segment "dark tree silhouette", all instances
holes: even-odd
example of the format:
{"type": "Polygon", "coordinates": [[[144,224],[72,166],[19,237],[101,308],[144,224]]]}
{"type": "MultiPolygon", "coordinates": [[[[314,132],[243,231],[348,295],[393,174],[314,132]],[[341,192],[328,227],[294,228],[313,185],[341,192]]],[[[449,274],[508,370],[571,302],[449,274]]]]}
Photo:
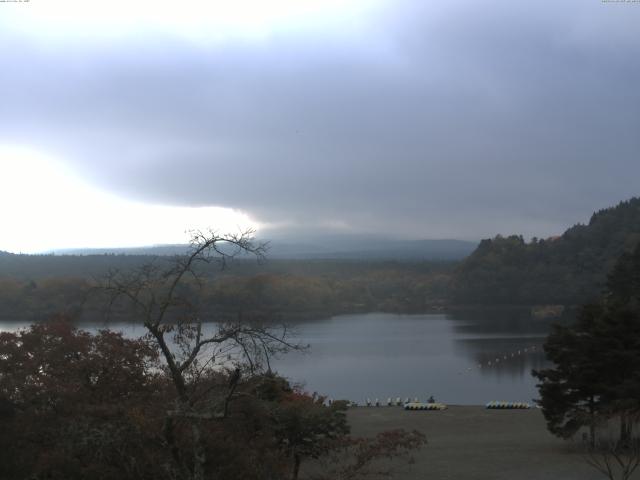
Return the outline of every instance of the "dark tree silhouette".
{"type": "Polygon", "coordinates": [[[563,437],[570,437],[585,425],[590,427],[590,444],[595,445],[595,428],[617,417],[620,425],[619,441],[622,446],[631,442],[632,427],[640,412],[640,310],[638,306],[640,279],[640,244],[632,253],[623,255],[613,269],[608,281],[608,290],[599,304],[587,306],[583,308],[576,323],[570,327],[556,327],[546,340],[545,351],[555,367],[533,373],[541,382],[539,386],[543,411],[551,432],[563,437]]]}

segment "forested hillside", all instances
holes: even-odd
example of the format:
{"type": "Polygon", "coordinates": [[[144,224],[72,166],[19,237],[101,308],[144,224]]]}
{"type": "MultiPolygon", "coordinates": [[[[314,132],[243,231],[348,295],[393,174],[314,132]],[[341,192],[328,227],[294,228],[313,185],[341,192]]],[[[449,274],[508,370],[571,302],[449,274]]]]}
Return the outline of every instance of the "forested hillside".
{"type": "Polygon", "coordinates": [[[521,236],[497,237],[482,241],[478,247],[457,269],[452,284],[452,297],[455,304],[581,304],[600,295],[606,281],[606,276],[621,255],[633,249],[640,241],[640,198],[633,198],[617,205],[594,213],[587,225],[578,224],[570,228],[560,236],[547,239],[534,239],[527,243],[521,236]]]}
{"type": "MultiPolygon", "coordinates": [[[[390,262],[330,260],[268,260],[263,263],[243,259],[232,261],[225,270],[215,265],[208,271],[206,285],[192,286],[212,320],[218,314],[231,315],[259,311],[285,316],[291,319],[324,316],[339,313],[371,311],[419,312],[442,308],[447,301],[448,285],[455,264],[448,262],[390,262]]],[[[0,321],[22,320],[35,321],[45,318],[54,313],[61,312],[88,320],[104,320],[107,301],[93,287],[100,284],[110,271],[129,271],[152,262],[159,266],[172,261],[172,257],[108,255],[74,256],[37,256],[8,254],[0,257],[0,321]]]]}

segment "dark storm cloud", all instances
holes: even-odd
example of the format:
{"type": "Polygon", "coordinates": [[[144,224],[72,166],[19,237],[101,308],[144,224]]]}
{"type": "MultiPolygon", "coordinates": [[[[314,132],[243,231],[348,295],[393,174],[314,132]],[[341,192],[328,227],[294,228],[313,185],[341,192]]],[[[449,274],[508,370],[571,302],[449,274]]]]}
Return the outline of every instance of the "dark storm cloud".
{"type": "Polygon", "coordinates": [[[453,2],[437,6],[422,2],[394,2],[370,19],[363,34],[284,33],[259,42],[239,41],[204,46],[169,37],[151,36],[85,44],[72,42],[49,46],[27,36],[5,33],[0,48],[6,75],[3,79],[0,142],[35,146],[69,162],[95,184],[131,198],[171,204],[228,206],[245,210],[261,221],[290,224],[302,228],[348,225],[359,232],[395,232],[405,236],[477,238],[500,232],[548,235],[587,217],[595,209],[639,193],[640,109],[640,4],[606,4],[595,0],[559,2],[453,2]]]}

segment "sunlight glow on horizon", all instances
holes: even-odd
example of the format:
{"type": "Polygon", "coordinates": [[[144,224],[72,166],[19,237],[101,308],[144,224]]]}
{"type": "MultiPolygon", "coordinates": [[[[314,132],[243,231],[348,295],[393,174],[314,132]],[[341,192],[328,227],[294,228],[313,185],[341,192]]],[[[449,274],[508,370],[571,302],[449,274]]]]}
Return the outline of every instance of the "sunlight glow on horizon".
{"type": "Polygon", "coordinates": [[[214,229],[221,234],[238,232],[249,229],[258,229],[261,225],[246,214],[229,208],[217,207],[184,207],[148,204],[131,201],[89,186],[58,162],[27,149],[0,146],[0,202],[2,213],[0,227],[0,250],[16,253],[42,253],[58,249],[77,248],[115,248],[187,243],[190,237],[189,231],[214,229]]]}
{"type": "Polygon", "coordinates": [[[316,24],[355,18],[376,6],[380,0],[273,0],[268,2],[261,0],[238,0],[231,2],[224,0],[141,0],[134,2],[123,0],[112,0],[108,2],[88,2],[84,0],[58,0],[54,2],[30,2],[27,8],[15,8],[11,13],[11,19],[6,27],[40,36],[65,38],[80,35],[115,37],[131,34],[139,35],[141,31],[171,34],[194,40],[221,41],[232,38],[262,39],[277,31],[303,28],[316,24]]]}

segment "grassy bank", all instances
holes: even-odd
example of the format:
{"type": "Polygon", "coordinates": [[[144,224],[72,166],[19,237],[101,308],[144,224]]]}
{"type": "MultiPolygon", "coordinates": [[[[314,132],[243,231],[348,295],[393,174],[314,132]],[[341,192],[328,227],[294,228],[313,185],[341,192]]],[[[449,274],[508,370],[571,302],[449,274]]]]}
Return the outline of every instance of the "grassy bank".
{"type": "MultiPolygon", "coordinates": [[[[370,436],[382,431],[397,428],[416,429],[427,435],[428,445],[414,455],[415,464],[401,466],[393,478],[408,480],[443,480],[447,479],[502,480],[534,480],[547,479],[570,480],[595,480],[605,478],[585,462],[575,445],[558,439],[547,432],[543,416],[539,409],[523,410],[489,410],[479,406],[453,406],[444,411],[406,411],[399,407],[361,407],[349,409],[348,416],[354,435],[370,436]]],[[[639,472],[632,478],[640,478],[639,472]]]]}

